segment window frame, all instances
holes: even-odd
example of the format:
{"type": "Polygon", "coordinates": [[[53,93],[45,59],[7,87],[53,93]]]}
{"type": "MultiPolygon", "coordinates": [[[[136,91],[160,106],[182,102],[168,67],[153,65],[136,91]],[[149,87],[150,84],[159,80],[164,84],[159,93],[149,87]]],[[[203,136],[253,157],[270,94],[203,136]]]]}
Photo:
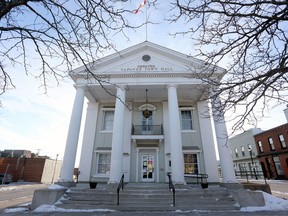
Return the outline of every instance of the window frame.
{"type": "Polygon", "coordinates": [[[193,119],[195,108],[193,107],[183,107],[179,108],[180,123],[181,131],[182,132],[195,132],[194,121],[194,117],[193,119]],[[183,123],[182,112],[184,111],[188,111],[190,112],[191,122],[191,129],[184,129],[183,127],[183,123]]]}
{"type": "Polygon", "coordinates": [[[245,155],[245,147],[243,146],[241,146],[241,151],[243,158],[245,155]]]}
{"type": "Polygon", "coordinates": [[[269,146],[271,151],[275,151],[276,149],[275,150],[275,145],[272,137],[269,137],[268,140],[269,146]],[[273,148],[272,149],[272,147],[273,147],[273,148]]]}
{"type": "Polygon", "coordinates": [[[112,133],[113,131],[114,124],[115,108],[103,108],[101,109],[102,113],[102,122],[101,129],[101,133],[112,133]],[[105,116],[107,112],[113,112],[113,119],[112,128],[110,129],[105,129],[105,116]]]}
{"type": "Polygon", "coordinates": [[[263,145],[261,140],[258,140],[257,142],[258,148],[260,153],[263,153],[264,152],[263,145]]]}
{"type": "Polygon", "coordinates": [[[238,149],[236,148],[234,148],[235,157],[238,158],[239,156],[238,149]]]}
{"type": "Polygon", "coordinates": [[[286,144],[284,135],[283,134],[279,134],[278,136],[281,146],[282,149],[286,149],[287,148],[287,144],[286,144]],[[281,140],[281,136],[283,139],[284,140],[281,140]],[[283,144],[284,142],[284,146],[283,144]]]}
{"type": "Polygon", "coordinates": [[[111,164],[111,151],[97,151],[96,154],[96,163],[95,172],[95,176],[100,177],[108,177],[110,176],[111,164]],[[98,172],[99,168],[99,163],[100,155],[105,155],[103,154],[108,155],[110,155],[110,166],[109,173],[100,173],[98,172]]]}
{"type": "Polygon", "coordinates": [[[198,152],[183,152],[184,168],[184,175],[195,175],[201,173],[198,171],[200,171],[199,156],[198,152]],[[185,163],[185,155],[195,155],[196,157],[196,166],[197,172],[195,173],[189,174],[191,173],[185,173],[185,165],[194,164],[195,166],[195,163],[194,162],[190,163],[186,162],[188,163],[185,163]]]}

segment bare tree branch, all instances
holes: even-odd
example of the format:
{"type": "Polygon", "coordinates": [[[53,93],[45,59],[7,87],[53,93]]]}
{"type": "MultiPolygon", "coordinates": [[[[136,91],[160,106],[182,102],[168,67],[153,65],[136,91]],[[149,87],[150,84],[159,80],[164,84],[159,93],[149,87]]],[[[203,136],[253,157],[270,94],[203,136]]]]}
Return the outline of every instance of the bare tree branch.
{"type": "MultiPolygon", "coordinates": [[[[220,85],[208,78],[202,79],[206,82],[217,87],[217,90],[210,97],[221,97],[222,101],[222,106],[217,108],[225,112],[233,110],[235,111],[240,109],[242,113],[232,118],[237,119],[234,129],[238,129],[247,123],[257,124],[257,120],[265,115],[265,111],[272,105],[273,106],[288,102],[288,82],[287,52],[288,40],[287,36],[288,30],[288,1],[280,0],[269,1],[253,0],[242,1],[240,0],[202,0],[198,1],[194,0],[175,0],[172,4],[175,16],[168,20],[171,22],[182,22],[184,19],[188,27],[180,32],[175,32],[174,36],[181,35],[188,35],[192,37],[198,48],[199,56],[210,64],[223,65],[227,68],[227,73],[220,85]]],[[[203,68],[204,73],[207,68],[203,68]]]]}

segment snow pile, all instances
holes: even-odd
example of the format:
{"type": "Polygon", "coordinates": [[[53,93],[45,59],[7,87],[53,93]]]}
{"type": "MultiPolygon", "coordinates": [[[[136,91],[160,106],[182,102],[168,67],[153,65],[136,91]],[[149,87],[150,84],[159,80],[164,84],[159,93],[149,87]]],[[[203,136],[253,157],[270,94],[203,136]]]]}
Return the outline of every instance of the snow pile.
{"type": "Polygon", "coordinates": [[[288,200],[285,200],[281,198],[279,198],[264,192],[262,192],[264,197],[265,202],[265,206],[258,206],[246,207],[242,207],[240,211],[247,212],[264,211],[279,211],[288,210],[288,200]]]}
{"type": "Polygon", "coordinates": [[[53,205],[41,205],[41,206],[34,210],[33,212],[40,212],[38,213],[43,212],[112,212],[115,210],[105,209],[69,209],[59,208],[53,205]]]}
{"type": "Polygon", "coordinates": [[[29,210],[26,208],[20,207],[18,208],[9,208],[4,210],[4,213],[10,213],[21,212],[29,210]]]}
{"type": "Polygon", "coordinates": [[[1,186],[0,191],[7,191],[19,189],[23,189],[17,186],[5,186],[7,187],[2,187],[1,186]]]}

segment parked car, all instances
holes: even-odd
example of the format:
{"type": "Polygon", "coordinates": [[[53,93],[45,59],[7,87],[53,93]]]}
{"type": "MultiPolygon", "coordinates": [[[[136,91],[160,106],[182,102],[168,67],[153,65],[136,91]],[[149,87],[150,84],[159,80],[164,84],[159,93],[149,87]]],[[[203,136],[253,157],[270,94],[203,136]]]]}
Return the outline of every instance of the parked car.
{"type": "Polygon", "coordinates": [[[6,176],[5,173],[0,173],[0,185],[3,184],[8,184],[12,182],[13,178],[14,177],[10,174],[6,173],[6,176]]]}

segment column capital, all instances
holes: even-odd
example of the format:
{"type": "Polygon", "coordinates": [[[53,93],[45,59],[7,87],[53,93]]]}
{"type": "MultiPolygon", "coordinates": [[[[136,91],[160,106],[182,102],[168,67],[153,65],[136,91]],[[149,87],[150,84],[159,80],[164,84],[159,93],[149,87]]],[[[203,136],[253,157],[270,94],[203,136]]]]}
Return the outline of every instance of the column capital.
{"type": "Polygon", "coordinates": [[[177,83],[168,83],[170,84],[166,84],[166,88],[168,89],[171,88],[175,87],[173,88],[178,88],[179,84],[177,83]]]}
{"type": "Polygon", "coordinates": [[[77,89],[75,90],[79,89],[83,89],[86,90],[87,89],[87,85],[85,84],[76,84],[73,86],[77,89]]]}
{"type": "Polygon", "coordinates": [[[128,85],[123,83],[124,84],[119,84],[115,85],[117,90],[119,88],[122,90],[128,90],[128,85]]]}

